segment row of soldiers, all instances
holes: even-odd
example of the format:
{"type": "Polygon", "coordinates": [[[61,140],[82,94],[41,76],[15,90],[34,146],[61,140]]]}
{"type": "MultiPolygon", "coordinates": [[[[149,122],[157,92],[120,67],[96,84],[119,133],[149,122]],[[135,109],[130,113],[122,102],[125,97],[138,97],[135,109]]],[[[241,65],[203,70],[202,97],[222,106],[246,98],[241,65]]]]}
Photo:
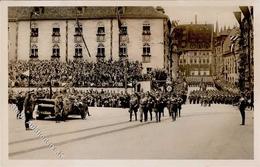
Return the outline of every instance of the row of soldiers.
{"type": "Polygon", "coordinates": [[[238,94],[225,91],[215,90],[194,90],[190,92],[189,99],[189,103],[192,104],[200,104],[206,106],[211,106],[211,104],[235,104],[239,101],[240,95],[238,94]]]}
{"type": "Polygon", "coordinates": [[[181,117],[181,109],[185,99],[182,98],[185,96],[181,96],[179,93],[177,96],[174,94],[168,94],[161,92],[156,92],[137,93],[131,94],[129,110],[130,116],[130,120],[128,121],[132,121],[133,113],[136,121],[137,121],[137,116],[138,110],[140,113],[140,122],[144,122],[148,121],[148,112],[150,117],[150,121],[154,120],[153,119],[153,111],[155,114],[156,122],[160,122],[161,120],[161,116],[164,116],[164,111],[165,107],[167,107],[169,112],[169,116],[172,117],[172,120],[175,121],[177,116],[181,117]]]}

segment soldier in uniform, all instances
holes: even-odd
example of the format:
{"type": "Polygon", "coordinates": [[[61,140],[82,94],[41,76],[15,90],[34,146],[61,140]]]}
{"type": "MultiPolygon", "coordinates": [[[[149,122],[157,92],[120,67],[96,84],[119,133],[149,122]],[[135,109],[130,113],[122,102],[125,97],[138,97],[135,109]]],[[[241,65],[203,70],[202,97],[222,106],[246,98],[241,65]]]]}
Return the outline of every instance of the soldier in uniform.
{"type": "Polygon", "coordinates": [[[58,95],[55,99],[55,113],[56,123],[59,123],[61,121],[63,109],[63,102],[62,95],[58,95]]]}
{"type": "Polygon", "coordinates": [[[24,108],[25,122],[25,126],[26,130],[32,130],[29,127],[29,122],[32,118],[32,114],[34,110],[36,102],[36,98],[33,92],[28,92],[28,93],[24,101],[24,108]]]}
{"type": "Polygon", "coordinates": [[[154,101],[155,101],[153,96],[149,93],[148,96],[148,101],[147,108],[149,112],[150,116],[150,120],[152,121],[152,114],[154,106],[154,101]]]}
{"type": "Polygon", "coordinates": [[[130,120],[128,121],[132,121],[132,115],[134,111],[135,117],[135,121],[137,121],[137,113],[139,105],[138,107],[139,103],[138,105],[138,97],[134,94],[133,94],[130,99],[130,108],[129,106],[130,120]]]}
{"type": "Polygon", "coordinates": [[[242,120],[242,121],[241,125],[245,125],[245,110],[246,106],[247,106],[245,97],[243,93],[242,92],[241,97],[239,100],[239,108],[242,120]]]}
{"type": "Polygon", "coordinates": [[[177,114],[178,108],[178,101],[175,95],[173,95],[171,99],[171,107],[172,115],[171,113],[172,117],[172,121],[176,121],[177,114]]]}
{"type": "Polygon", "coordinates": [[[163,111],[164,107],[164,103],[163,101],[162,94],[161,94],[158,92],[156,96],[155,107],[156,118],[156,122],[160,122],[161,120],[161,115],[163,111]]]}
{"type": "Polygon", "coordinates": [[[19,93],[16,99],[16,103],[18,110],[17,116],[16,117],[17,119],[21,119],[21,115],[23,108],[25,98],[23,97],[22,92],[19,92],[19,93]]]}
{"type": "Polygon", "coordinates": [[[147,120],[147,114],[148,110],[147,109],[147,105],[148,99],[146,94],[142,94],[142,96],[140,100],[140,122],[144,121],[143,120],[143,116],[144,118],[145,123],[147,120]]]}
{"type": "Polygon", "coordinates": [[[67,96],[64,96],[63,101],[63,108],[62,112],[63,110],[62,116],[62,120],[65,122],[67,118],[70,111],[71,111],[72,105],[71,101],[70,100],[67,96]]]}
{"type": "Polygon", "coordinates": [[[181,117],[181,111],[183,102],[182,98],[178,95],[177,100],[177,107],[178,109],[177,116],[181,117]]]}

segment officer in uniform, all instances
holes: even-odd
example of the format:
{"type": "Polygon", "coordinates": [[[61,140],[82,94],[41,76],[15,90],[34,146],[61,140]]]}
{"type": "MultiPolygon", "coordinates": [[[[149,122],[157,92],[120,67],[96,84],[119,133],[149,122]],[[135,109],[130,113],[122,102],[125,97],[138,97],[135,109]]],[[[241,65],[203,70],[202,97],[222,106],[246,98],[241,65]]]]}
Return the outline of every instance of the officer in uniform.
{"type": "Polygon", "coordinates": [[[32,130],[29,127],[29,122],[32,118],[32,114],[34,110],[36,102],[36,98],[33,92],[28,92],[28,93],[24,101],[24,108],[25,122],[25,126],[26,130],[32,130]]]}
{"type": "Polygon", "coordinates": [[[55,113],[56,123],[59,123],[61,121],[63,109],[63,100],[62,95],[58,95],[55,99],[55,113]]]}
{"type": "Polygon", "coordinates": [[[171,99],[171,106],[172,110],[171,108],[172,114],[171,113],[172,116],[172,121],[176,121],[177,114],[178,108],[178,101],[175,95],[173,95],[171,99]]]}

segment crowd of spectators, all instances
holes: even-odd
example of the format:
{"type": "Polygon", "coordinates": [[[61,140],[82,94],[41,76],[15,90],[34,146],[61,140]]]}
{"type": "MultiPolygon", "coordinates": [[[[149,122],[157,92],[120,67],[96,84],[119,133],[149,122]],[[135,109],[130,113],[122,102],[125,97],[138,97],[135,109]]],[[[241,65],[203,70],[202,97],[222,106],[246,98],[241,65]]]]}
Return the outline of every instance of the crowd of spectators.
{"type": "Polygon", "coordinates": [[[61,86],[65,83],[77,87],[124,87],[125,81],[125,76],[127,76],[127,84],[132,84],[138,81],[142,80],[149,79],[149,76],[142,75],[142,64],[137,61],[129,61],[125,62],[120,60],[116,61],[111,61],[89,62],[82,60],[75,60],[66,62],[62,62],[58,60],[32,60],[28,61],[21,61],[13,62],[9,64],[9,86],[20,87],[25,87],[30,85],[32,87],[44,87],[49,86],[50,80],[53,86],[61,86]]]}

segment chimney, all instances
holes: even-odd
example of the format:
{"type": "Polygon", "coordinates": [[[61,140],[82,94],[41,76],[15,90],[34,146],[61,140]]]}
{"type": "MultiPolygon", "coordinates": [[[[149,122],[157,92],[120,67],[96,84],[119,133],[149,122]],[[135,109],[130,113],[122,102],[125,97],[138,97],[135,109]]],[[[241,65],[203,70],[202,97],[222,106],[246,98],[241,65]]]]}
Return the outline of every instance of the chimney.
{"type": "Polygon", "coordinates": [[[195,14],[195,24],[197,24],[197,14],[195,14]]]}

